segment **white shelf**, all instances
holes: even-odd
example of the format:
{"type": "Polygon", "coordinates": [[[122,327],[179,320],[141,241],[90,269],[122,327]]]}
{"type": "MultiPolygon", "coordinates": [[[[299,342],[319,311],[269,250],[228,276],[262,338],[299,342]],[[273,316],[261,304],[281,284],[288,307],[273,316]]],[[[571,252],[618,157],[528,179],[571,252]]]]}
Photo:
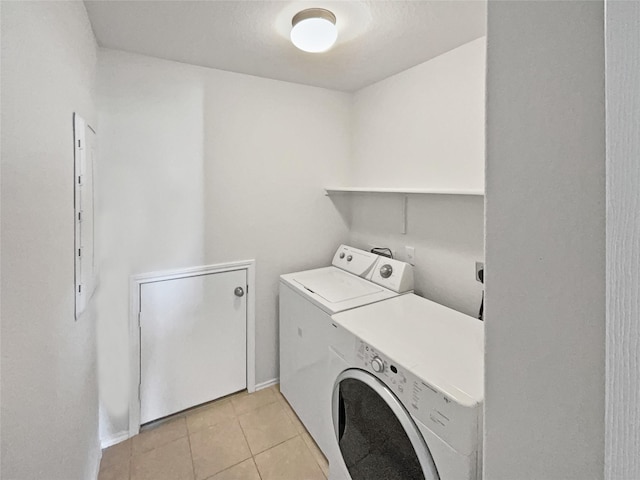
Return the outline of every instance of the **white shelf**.
{"type": "Polygon", "coordinates": [[[464,190],[450,189],[420,188],[379,188],[357,187],[325,187],[325,195],[344,193],[377,193],[400,194],[426,194],[449,195],[460,195],[483,196],[484,192],[481,190],[474,190],[468,189],[464,190]]]}

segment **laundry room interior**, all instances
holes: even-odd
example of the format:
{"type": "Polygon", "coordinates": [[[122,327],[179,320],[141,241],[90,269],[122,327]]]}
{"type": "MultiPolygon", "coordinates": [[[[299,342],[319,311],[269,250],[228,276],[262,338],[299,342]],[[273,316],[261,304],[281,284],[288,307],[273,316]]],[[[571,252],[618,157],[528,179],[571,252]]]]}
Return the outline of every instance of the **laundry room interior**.
{"type": "Polygon", "coordinates": [[[606,387],[606,274],[605,103],[605,22],[616,25],[630,14],[619,6],[605,14],[604,1],[551,2],[435,1],[70,1],[2,2],[2,478],[60,480],[312,480],[478,480],[626,478],[613,476],[613,431],[605,438],[605,402],[620,402],[627,384],[606,387]],[[310,52],[297,44],[296,29],[310,20],[331,26],[334,37],[323,51],[310,52]]]}
{"type": "MultiPolygon", "coordinates": [[[[325,194],[325,188],[340,186],[429,188],[482,192],[484,163],[484,5],[473,5],[479,12],[474,31],[463,30],[463,44],[420,65],[352,93],[283,82],[191,66],[113,50],[102,50],[98,58],[97,93],[100,168],[96,181],[106,222],[97,228],[104,232],[100,290],[96,292],[96,306],[112,335],[112,343],[98,348],[108,378],[126,378],[128,367],[128,277],[133,274],[251,259],[256,259],[256,383],[277,379],[278,275],[327,265],[340,243],[368,250],[374,247],[392,247],[396,258],[405,259],[405,244],[416,250],[416,290],[424,296],[477,317],[480,306],[482,286],[475,280],[475,261],[483,261],[483,195],[408,195],[406,236],[402,234],[404,194],[325,194]],[[437,133],[427,136],[419,125],[427,121],[437,133]]],[[[106,387],[106,397],[122,415],[109,420],[115,433],[126,429],[128,393],[106,387]]]]}

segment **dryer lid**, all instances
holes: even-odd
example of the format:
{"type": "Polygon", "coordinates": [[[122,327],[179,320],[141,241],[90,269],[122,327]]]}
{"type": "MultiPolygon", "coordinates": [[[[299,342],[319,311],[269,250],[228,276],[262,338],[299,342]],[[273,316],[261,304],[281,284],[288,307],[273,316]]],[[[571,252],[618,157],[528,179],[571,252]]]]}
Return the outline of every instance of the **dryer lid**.
{"type": "Polygon", "coordinates": [[[314,270],[301,273],[295,276],[294,280],[308,290],[318,295],[329,302],[337,303],[378,293],[385,290],[379,286],[348,273],[334,268],[328,269],[314,270]]]}

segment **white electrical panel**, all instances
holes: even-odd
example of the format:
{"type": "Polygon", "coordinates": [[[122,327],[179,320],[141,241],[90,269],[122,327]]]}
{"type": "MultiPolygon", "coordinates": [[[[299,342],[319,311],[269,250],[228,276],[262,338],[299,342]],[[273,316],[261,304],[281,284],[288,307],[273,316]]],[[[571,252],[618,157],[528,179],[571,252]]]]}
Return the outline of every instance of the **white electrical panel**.
{"type": "Polygon", "coordinates": [[[94,224],[94,173],[96,136],[94,131],[78,114],[74,114],[74,206],[75,248],[74,252],[75,264],[75,316],[77,320],[85,309],[93,293],[95,286],[94,224]]]}

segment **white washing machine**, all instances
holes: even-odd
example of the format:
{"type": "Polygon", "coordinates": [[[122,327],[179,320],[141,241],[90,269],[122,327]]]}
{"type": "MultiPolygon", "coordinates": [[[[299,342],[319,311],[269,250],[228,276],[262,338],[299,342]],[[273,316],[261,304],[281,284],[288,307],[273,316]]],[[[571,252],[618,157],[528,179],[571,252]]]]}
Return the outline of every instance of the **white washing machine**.
{"type": "Polygon", "coordinates": [[[409,294],[347,312],[339,313],[332,317],[329,376],[334,386],[330,409],[334,432],[327,454],[330,466],[330,480],[476,480],[481,479],[484,327],[481,321],[415,295],[409,294]]]}
{"type": "Polygon", "coordinates": [[[341,244],[333,257],[332,266],[280,276],[279,316],[280,320],[280,390],[323,452],[326,452],[332,436],[332,429],[327,411],[332,387],[328,380],[327,371],[329,357],[329,337],[331,329],[331,315],[394,297],[413,289],[413,270],[411,265],[341,244]]]}

